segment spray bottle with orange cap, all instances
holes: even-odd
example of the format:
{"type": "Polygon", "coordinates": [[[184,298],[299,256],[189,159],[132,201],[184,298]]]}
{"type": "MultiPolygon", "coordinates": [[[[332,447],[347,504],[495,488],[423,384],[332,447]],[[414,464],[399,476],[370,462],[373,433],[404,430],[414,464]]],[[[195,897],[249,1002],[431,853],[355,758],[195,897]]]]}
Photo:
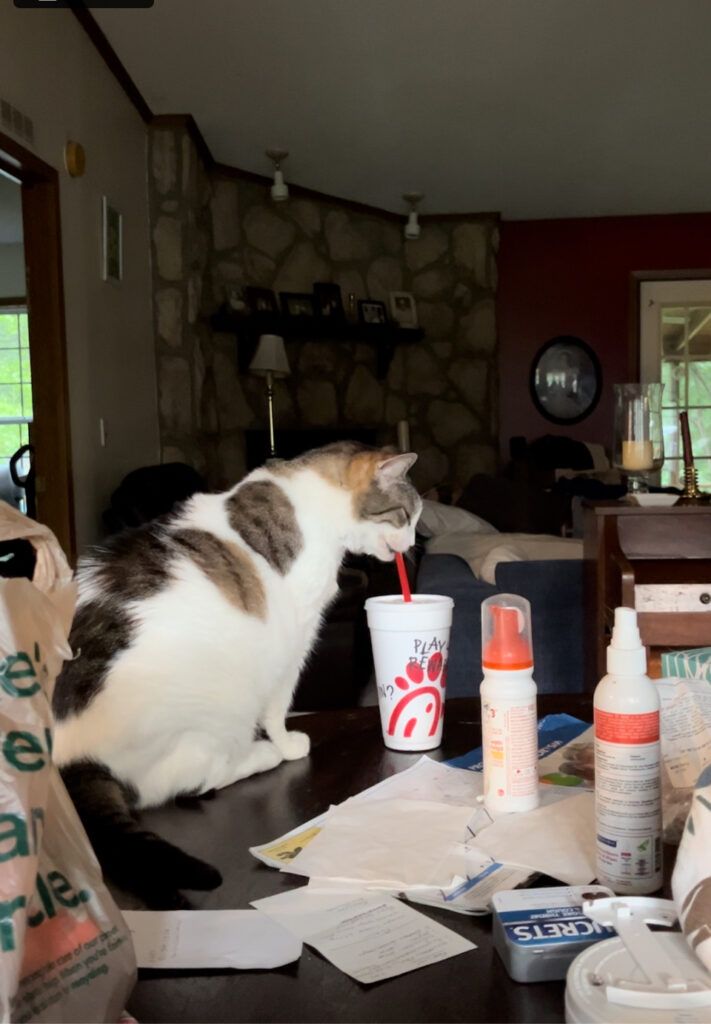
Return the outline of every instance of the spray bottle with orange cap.
{"type": "Polygon", "coordinates": [[[482,661],[483,679],[481,686],[484,805],[491,814],[528,811],[537,807],[539,802],[538,773],[537,690],[533,675],[530,604],[525,598],[510,594],[497,594],[482,602],[482,661]]]}

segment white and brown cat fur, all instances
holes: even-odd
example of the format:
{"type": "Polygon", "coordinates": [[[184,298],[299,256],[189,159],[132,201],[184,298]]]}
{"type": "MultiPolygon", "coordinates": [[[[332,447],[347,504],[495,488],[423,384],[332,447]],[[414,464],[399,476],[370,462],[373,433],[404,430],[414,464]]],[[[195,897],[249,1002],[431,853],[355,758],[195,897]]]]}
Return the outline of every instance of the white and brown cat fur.
{"type": "Polygon", "coordinates": [[[182,796],[205,793],[310,753],[307,734],[286,728],[285,720],[300,672],[314,644],[325,611],[337,592],[337,574],[346,552],[363,553],[388,561],[411,546],[422,502],[406,475],[417,456],[341,442],[257,469],[225,494],[196,493],[172,515],[117,536],[79,562],[79,597],[70,638],[74,659],[65,663],[54,692],[55,757],[105,871],[117,883],[140,894],[152,906],[184,906],[181,888],[213,888],[222,882],[218,871],[141,828],[136,811],[182,796]]]}

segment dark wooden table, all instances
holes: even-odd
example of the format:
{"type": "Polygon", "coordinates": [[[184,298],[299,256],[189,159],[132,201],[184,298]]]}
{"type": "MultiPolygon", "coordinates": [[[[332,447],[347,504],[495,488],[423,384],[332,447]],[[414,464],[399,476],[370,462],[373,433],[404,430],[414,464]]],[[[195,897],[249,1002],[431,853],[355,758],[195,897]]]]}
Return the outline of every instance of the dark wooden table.
{"type": "MultiPolygon", "coordinates": [[[[142,1024],[161,1022],[551,1022],[564,1021],[564,981],[521,985],[511,980],[493,947],[490,916],[473,917],[412,904],[417,909],[471,940],[478,948],[421,969],[367,987],[357,983],[305,944],[299,962],[273,971],[142,971],[128,1008],[142,1024]]],[[[196,908],[248,908],[250,901],[302,884],[304,879],[265,867],[248,852],[248,847],[270,841],[376,782],[409,766],[422,755],[389,752],[382,743],[377,707],[309,714],[293,720],[294,726],[306,730],[312,738],[312,754],[302,761],[285,763],[270,772],[239,782],[193,808],[168,807],[144,814],[144,820],[160,834],[219,867],[224,877],[223,885],[212,893],[196,895],[196,908]]],[[[442,747],[430,755],[444,761],[480,746],[480,706],[478,698],[447,701],[442,747]]],[[[592,722],[592,695],[539,695],[539,715],[563,711],[592,722]]],[[[126,908],[138,905],[117,893],[119,904],[126,908]]]]}

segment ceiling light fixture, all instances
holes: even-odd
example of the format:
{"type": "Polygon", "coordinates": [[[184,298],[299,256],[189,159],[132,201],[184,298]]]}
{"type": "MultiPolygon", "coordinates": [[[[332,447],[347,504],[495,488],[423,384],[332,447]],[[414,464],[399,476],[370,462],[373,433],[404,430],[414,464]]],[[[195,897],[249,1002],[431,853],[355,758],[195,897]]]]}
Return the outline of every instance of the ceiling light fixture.
{"type": "Polygon", "coordinates": [[[273,184],[271,188],[271,197],[273,201],[278,202],[287,200],[289,196],[289,191],[288,187],[284,181],[283,174],[280,168],[281,162],[289,155],[287,151],[279,149],[268,149],[265,154],[274,163],[274,177],[273,184]]]}
{"type": "Polygon", "coordinates": [[[420,234],[420,227],[418,217],[417,204],[424,198],[423,193],[412,191],[403,194],[403,198],[410,206],[410,210],[404,230],[404,237],[407,239],[417,239],[420,234]]]}

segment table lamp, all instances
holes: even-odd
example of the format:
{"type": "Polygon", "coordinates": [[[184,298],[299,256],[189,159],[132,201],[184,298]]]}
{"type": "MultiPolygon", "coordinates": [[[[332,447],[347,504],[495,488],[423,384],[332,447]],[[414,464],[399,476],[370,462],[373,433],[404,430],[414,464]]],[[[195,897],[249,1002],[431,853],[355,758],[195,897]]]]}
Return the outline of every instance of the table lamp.
{"type": "Polygon", "coordinates": [[[274,334],[265,334],[260,336],[256,350],[249,366],[249,372],[266,378],[270,445],[270,457],[276,456],[273,409],[273,378],[283,378],[289,375],[290,369],[282,337],[274,334]]]}

